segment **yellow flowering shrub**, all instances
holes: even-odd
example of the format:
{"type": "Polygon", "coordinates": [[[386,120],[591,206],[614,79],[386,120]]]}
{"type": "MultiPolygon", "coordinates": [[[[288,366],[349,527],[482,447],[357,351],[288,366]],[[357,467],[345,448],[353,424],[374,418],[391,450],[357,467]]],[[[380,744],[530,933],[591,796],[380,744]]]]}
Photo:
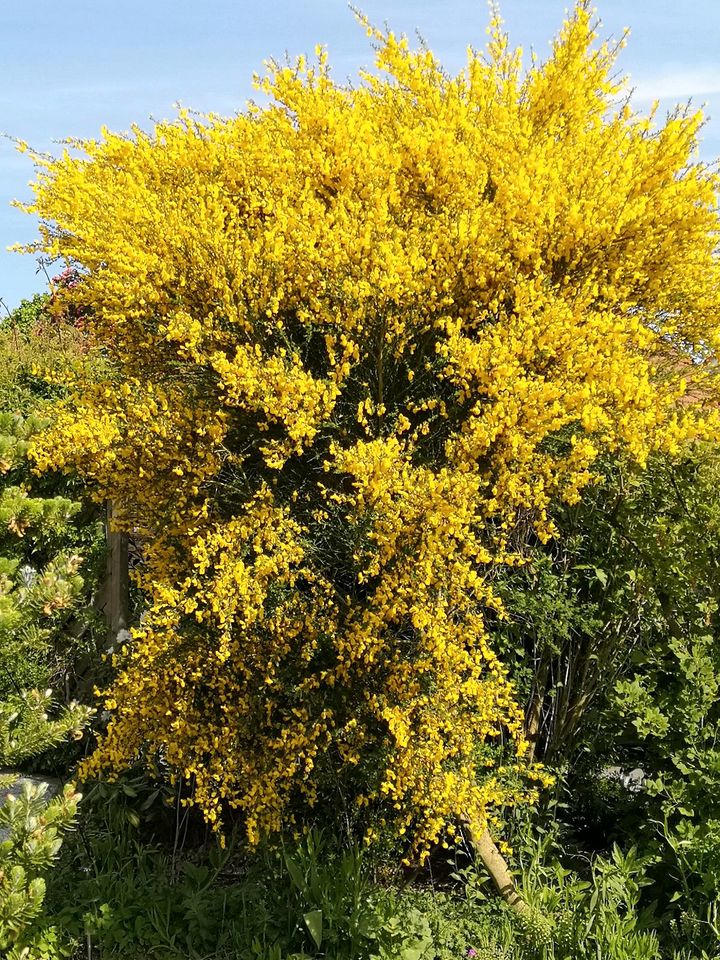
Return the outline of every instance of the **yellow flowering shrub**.
{"type": "Polygon", "coordinates": [[[115,505],[118,525],[138,528],[149,544],[142,582],[151,602],[149,614],[118,659],[118,676],[106,697],[114,719],[85,772],[112,770],[158,752],[194,785],[194,801],[214,825],[227,809],[241,810],[251,842],[287,824],[291,812],[330,798],[374,811],[420,854],[457,818],[482,828],[493,805],[523,801],[533,783],[515,775],[523,764],[522,718],[505,672],[490,648],[483,615],[499,606],[486,580],[492,564],[514,563],[519,530],[552,537],[547,510],[554,498],[577,501],[602,451],[613,450],[643,462],[652,451],[716,432],[716,416],[681,398],[708,395],[720,335],[715,174],[694,159],[701,115],[678,113],[661,125],[630,110],[614,77],[615,50],[597,44],[588,9],[582,3],[565,24],[548,61],[526,70],[495,21],[486,55],[470,51],[466,69],[449,78],[429,51],[365,25],[376,47],[376,69],[353,87],[335,84],[322,48],[313,63],[271,64],[258,85],[270,102],[229,119],[182,112],[176,121],[81,143],[55,161],[39,158],[33,210],[42,219],[40,250],[80,267],[85,279],[66,294],[82,311],[113,372],[104,383],[77,387],[34,452],[38,466],[77,471],[115,505]],[[496,768],[487,744],[515,742],[510,766],[496,768]],[[660,363],[667,356],[691,358],[690,364],[660,363]]]}

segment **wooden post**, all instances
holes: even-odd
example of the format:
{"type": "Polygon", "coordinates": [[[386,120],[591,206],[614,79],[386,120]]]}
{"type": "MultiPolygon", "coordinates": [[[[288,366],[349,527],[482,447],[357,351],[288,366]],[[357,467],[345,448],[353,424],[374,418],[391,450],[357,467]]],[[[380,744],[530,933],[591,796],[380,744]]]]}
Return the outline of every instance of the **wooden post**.
{"type": "Polygon", "coordinates": [[[112,502],[108,502],[106,525],[106,574],[105,615],[108,627],[107,650],[116,646],[119,632],[128,630],[129,620],[129,583],[128,560],[128,534],[111,530],[113,511],[112,502]]]}

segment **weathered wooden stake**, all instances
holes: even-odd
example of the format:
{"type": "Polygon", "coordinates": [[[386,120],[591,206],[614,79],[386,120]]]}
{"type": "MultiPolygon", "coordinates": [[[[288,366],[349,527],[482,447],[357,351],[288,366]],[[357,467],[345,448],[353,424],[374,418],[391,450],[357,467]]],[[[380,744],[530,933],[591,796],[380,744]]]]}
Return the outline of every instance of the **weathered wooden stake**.
{"type": "Polygon", "coordinates": [[[106,523],[106,590],[104,610],[108,627],[107,649],[113,648],[117,642],[119,632],[128,630],[129,620],[129,582],[128,559],[128,534],[111,530],[113,511],[113,503],[108,501],[106,523]]]}

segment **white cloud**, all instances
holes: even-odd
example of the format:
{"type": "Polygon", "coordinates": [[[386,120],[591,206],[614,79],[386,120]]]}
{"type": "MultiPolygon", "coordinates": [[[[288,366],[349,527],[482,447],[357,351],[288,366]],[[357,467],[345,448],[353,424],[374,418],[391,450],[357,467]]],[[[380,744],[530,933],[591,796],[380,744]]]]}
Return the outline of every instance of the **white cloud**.
{"type": "MultiPolygon", "coordinates": [[[[170,90],[171,86],[169,81],[159,83],[156,78],[149,77],[145,79],[128,80],[123,79],[100,81],[82,81],[51,86],[25,86],[23,93],[25,99],[42,97],[44,101],[53,98],[90,97],[115,97],[139,94],[147,91],[170,90]]],[[[0,97],[0,102],[17,104],[17,93],[2,93],[0,97]]]]}
{"type": "Polygon", "coordinates": [[[652,101],[656,99],[668,99],[680,102],[690,99],[701,100],[709,95],[720,93],[720,66],[707,65],[692,68],[678,67],[669,68],[652,76],[636,78],[630,77],[628,85],[634,89],[634,100],[639,101],[652,101]]]}

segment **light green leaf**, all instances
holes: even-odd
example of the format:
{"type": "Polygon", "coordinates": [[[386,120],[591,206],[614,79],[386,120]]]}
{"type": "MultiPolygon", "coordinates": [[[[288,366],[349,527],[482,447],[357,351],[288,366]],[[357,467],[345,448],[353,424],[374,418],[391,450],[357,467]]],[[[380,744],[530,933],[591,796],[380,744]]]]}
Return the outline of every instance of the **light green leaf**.
{"type": "Polygon", "coordinates": [[[323,914],[321,909],[315,909],[304,914],[304,921],[317,947],[320,948],[323,940],[323,914]]]}

